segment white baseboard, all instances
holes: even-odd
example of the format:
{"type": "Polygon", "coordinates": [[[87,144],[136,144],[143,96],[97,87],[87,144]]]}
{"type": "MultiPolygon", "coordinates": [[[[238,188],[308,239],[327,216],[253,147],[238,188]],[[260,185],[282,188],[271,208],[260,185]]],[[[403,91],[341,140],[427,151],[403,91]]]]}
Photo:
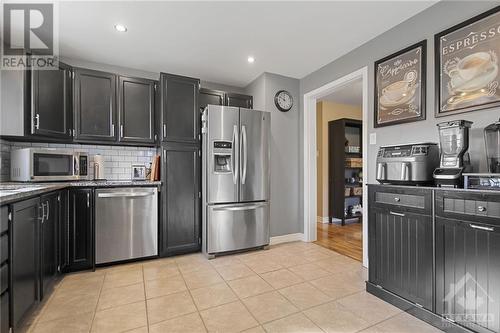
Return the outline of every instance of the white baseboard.
{"type": "Polygon", "coordinates": [[[279,236],[271,237],[270,240],[270,245],[274,245],[282,243],[297,241],[303,241],[304,237],[304,233],[296,233],[292,234],[288,234],[279,236]]]}
{"type": "Polygon", "coordinates": [[[317,216],[317,222],[321,223],[325,223],[325,224],[330,222],[329,219],[329,217],[328,216],[320,217],[322,216],[317,216]]]}

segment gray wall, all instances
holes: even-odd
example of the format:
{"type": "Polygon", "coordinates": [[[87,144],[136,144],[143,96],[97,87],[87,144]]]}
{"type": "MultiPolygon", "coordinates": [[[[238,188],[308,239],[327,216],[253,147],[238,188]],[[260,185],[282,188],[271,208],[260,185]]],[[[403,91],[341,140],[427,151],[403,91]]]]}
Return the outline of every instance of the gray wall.
{"type": "Polygon", "coordinates": [[[259,109],[271,112],[271,127],[270,148],[271,170],[271,236],[277,236],[301,232],[302,222],[299,218],[299,160],[299,108],[298,104],[299,96],[299,80],[279,75],[268,73],[264,73],[246,87],[246,93],[254,96],[254,109],[259,109]],[[283,89],[289,91],[292,95],[295,102],[293,108],[285,113],[280,111],[275,107],[274,100],[275,93],[283,89]]]}
{"type": "MultiPolygon", "coordinates": [[[[439,122],[460,119],[470,120],[474,122],[471,133],[470,152],[475,171],[486,171],[485,152],[482,130],[487,125],[499,119],[500,109],[492,109],[461,114],[439,118],[434,117],[434,34],[481,13],[496,6],[499,2],[473,1],[441,1],[383,34],[305,77],[300,82],[300,93],[301,99],[300,108],[300,142],[302,146],[304,132],[303,127],[304,113],[302,96],[306,93],[344,76],[363,67],[368,65],[369,73],[368,89],[369,95],[369,115],[368,119],[369,133],[377,133],[377,145],[369,145],[368,178],[369,183],[375,183],[375,162],[377,150],[380,145],[409,142],[424,141],[438,142],[438,133],[436,125],[439,122]],[[374,97],[374,62],[390,54],[427,38],[427,120],[423,121],[374,129],[373,111],[374,97]]],[[[303,157],[303,145],[299,154],[303,157]]],[[[301,167],[301,180],[304,173],[301,167]]]]}

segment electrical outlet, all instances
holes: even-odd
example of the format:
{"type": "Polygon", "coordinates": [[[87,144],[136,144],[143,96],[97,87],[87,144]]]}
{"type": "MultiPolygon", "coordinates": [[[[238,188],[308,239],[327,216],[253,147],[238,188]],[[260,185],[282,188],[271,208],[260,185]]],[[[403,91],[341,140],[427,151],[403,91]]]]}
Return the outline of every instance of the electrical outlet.
{"type": "Polygon", "coordinates": [[[375,145],[376,143],[376,133],[370,133],[369,138],[369,144],[371,145],[375,145]]]}

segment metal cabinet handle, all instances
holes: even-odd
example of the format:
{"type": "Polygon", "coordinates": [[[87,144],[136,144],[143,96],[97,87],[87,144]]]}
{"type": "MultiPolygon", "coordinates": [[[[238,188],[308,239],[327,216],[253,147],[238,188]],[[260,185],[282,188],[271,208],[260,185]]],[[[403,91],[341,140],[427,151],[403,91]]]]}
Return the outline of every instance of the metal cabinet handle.
{"type": "Polygon", "coordinates": [[[35,129],[39,129],[40,125],[40,115],[37,113],[35,116],[35,123],[34,125],[35,129]]]}
{"type": "Polygon", "coordinates": [[[482,206],[478,206],[478,208],[477,208],[479,212],[486,212],[487,208],[486,210],[486,207],[482,206]]]}
{"type": "Polygon", "coordinates": [[[48,220],[50,215],[50,206],[48,200],[46,203],[47,210],[46,215],[46,220],[48,220]]]}
{"type": "Polygon", "coordinates": [[[395,202],[399,202],[402,200],[398,197],[395,197],[394,200],[395,202]]]}
{"type": "Polygon", "coordinates": [[[167,154],[166,149],[164,149],[163,152],[163,157],[162,155],[163,159],[163,162],[165,165],[166,161],[166,152],[167,154]]]}
{"type": "Polygon", "coordinates": [[[114,136],[115,134],[115,125],[113,124],[111,124],[111,135],[114,136]]]}
{"type": "Polygon", "coordinates": [[[87,193],[87,207],[90,208],[90,195],[91,194],[87,193]]]}
{"type": "Polygon", "coordinates": [[[124,132],[123,125],[120,125],[120,138],[123,138],[124,134],[123,135],[124,132]]]}
{"type": "Polygon", "coordinates": [[[494,231],[494,228],[492,227],[478,226],[480,225],[469,224],[469,225],[471,228],[485,231],[492,232],[494,231]]]}
{"type": "Polygon", "coordinates": [[[166,123],[164,123],[163,126],[163,138],[166,138],[166,123]]]}
{"type": "Polygon", "coordinates": [[[403,217],[406,215],[402,213],[398,213],[396,212],[390,211],[389,213],[392,215],[396,216],[403,217]]]}

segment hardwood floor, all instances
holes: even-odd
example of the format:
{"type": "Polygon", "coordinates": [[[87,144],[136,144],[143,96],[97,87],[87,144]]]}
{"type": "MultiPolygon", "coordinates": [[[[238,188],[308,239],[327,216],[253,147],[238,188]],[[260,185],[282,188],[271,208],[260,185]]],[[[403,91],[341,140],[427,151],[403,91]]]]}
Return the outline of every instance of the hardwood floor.
{"type": "Polygon", "coordinates": [[[340,224],[328,223],[317,223],[317,240],[315,243],[321,246],[332,250],[352,258],[359,261],[362,261],[362,223],[353,223],[342,226],[340,224]]]}

